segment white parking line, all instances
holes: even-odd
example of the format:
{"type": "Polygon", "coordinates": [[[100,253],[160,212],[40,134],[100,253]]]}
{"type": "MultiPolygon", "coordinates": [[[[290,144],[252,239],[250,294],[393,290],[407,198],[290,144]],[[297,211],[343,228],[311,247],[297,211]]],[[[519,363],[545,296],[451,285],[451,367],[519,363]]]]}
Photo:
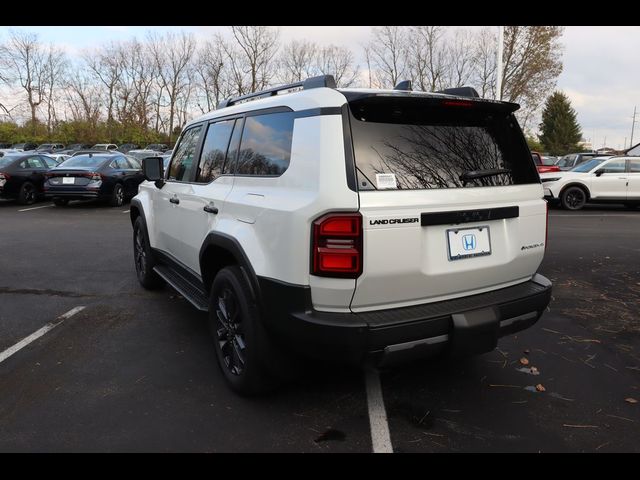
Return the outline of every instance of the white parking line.
{"type": "Polygon", "coordinates": [[[55,206],[52,204],[48,205],[41,206],[22,209],[18,210],[19,212],[23,212],[33,210],[45,208],[49,208],[55,206]]]}
{"type": "Polygon", "coordinates": [[[122,213],[128,213],[131,211],[129,210],[125,210],[127,211],[122,211],[122,213]]]}
{"type": "Polygon", "coordinates": [[[19,342],[0,353],[0,364],[2,362],[17,352],[42,336],[57,326],[65,320],[71,317],[84,309],[86,306],[78,306],[61,315],[55,320],[46,324],[46,325],[30,335],[19,341],[19,342]]]}
{"type": "Polygon", "coordinates": [[[373,453],[393,453],[393,448],[391,442],[389,429],[379,375],[377,371],[373,369],[367,369],[365,373],[367,398],[373,453]]]}

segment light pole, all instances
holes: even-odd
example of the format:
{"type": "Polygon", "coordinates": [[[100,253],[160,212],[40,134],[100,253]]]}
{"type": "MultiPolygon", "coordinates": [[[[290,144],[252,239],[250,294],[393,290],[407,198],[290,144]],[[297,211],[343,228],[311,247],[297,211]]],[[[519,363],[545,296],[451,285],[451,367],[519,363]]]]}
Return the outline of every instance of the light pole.
{"type": "Polygon", "coordinates": [[[503,49],[504,27],[499,25],[498,30],[498,40],[496,72],[497,72],[496,85],[496,90],[495,99],[502,100],[502,75],[503,67],[502,63],[503,55],[503,49]]]}
{"type": "Polygon", "coordinates": [[[633,146],[633,141],[634,129],[636,121],[636,106],[634,106],[634,111],[632,123],[631,137],[630,140],[630,147],[633,146]]]}

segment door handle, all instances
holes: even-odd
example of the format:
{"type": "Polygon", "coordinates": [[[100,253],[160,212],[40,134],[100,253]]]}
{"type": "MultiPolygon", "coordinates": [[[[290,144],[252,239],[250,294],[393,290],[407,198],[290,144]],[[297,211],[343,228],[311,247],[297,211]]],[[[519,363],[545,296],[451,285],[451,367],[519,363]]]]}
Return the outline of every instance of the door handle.
{"type": "Polygon", "coordinates": [[[218,214],[219,210],[218,208],[214,206],[213,202],[211,202],[211,203],[207,205],[202,209],[206,212],[214,214],[218,214]]]}
{"type": "Polygon", "coordinates": [[[172,204],[176,204],[176,205],[180,203],[180,200],[176,197],[178,196],[175,196],[169,199],[169,200],[172,204]]]}

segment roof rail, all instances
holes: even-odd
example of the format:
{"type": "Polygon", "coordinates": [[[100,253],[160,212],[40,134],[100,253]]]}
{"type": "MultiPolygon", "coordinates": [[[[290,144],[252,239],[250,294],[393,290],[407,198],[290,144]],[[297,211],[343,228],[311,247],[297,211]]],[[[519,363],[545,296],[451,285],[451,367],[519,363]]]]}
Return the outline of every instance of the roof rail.
{"type": "Polygon", "coordinates": [[[331,74],[307,78],[306,80],[283,85],[244,95],[236,97],[232,97],[225,99],[218,103],[216,109],[219,109],[248,101],[277,95],[278,92],[295,89],[306,90],[323,87],[337,89],[336,81],[331,74]]]}
{"type": "Polygon", "coordinates": [[[410,80],[406,80],[398,83],[394,88],[394,90],[412,91],[412,81],[410,80]]]}
{"type": "Polygon", "coordinates": [[[456,88],[449,88],[437,91],[434,93],[440,93],[450,95],[468,97],[474,97],[479,98],[478,92],[472,87],[458,87],[456,88]]]}

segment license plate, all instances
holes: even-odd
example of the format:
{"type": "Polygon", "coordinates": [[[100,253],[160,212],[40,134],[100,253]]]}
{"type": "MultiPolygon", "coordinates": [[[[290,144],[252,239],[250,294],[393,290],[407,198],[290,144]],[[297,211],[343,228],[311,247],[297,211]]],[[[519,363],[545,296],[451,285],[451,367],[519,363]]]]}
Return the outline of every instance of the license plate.
{"type": "Polygon", "coordinates": [[[491,255],[491,248],[489,226],[482,226],[482,227],[462,229],[451,229],[447,230],[448,249],[448,254],[449,260],[456,260],[487,255],[491,255]]]}
{"type": "Polygon", "coordinates": [[[63,177],[62,180],[62,184],[74,184],[75,182],[75,177],[63,177]]]}

